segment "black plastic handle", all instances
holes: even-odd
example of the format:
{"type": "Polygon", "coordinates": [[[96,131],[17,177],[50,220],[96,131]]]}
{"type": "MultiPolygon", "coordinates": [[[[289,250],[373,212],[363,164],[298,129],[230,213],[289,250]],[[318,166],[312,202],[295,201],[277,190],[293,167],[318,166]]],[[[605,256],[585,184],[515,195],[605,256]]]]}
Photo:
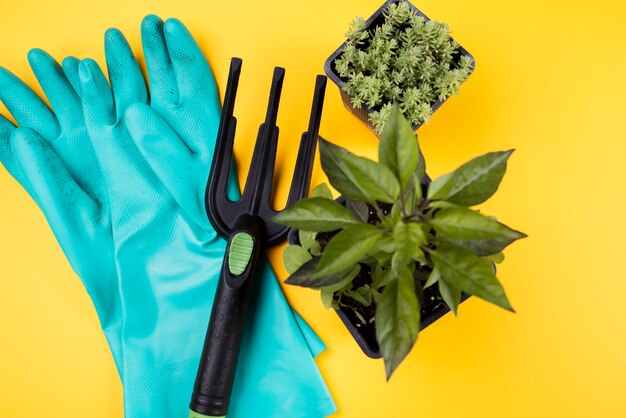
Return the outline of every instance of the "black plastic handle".
{"type": "Polygon", "coordinates": [[[245,316],[257,262],[263,249],[264,227],[263,221],[258,217],[245,214],[238,217],[227,248],[215,296],[203,350],[193,392],[190,409],[199,414],[216,417],[226,415],[228,409],[239,352],[245,316]],[[233,242],[238,233],[243,233],[252,237],[253,247],[245,269],[239,274],[233,274],[229,266],[229,259],[231,255],[233,242]]]}

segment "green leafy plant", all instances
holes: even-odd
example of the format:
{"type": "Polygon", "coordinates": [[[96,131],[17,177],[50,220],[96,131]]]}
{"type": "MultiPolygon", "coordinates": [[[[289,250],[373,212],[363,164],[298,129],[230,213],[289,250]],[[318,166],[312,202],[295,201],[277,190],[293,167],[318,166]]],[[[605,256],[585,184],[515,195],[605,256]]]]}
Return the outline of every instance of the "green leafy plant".
{"type": "Polygon", "coordinates": [[[342,54],[334,62],[336,71],[345,82],[343,89],[351,98],[352,105],[358,109],[364,105],[373,111],[368,116],[379,135],[390,114],[393,102],[398,102],[403,113],[413,126],[428,121],[432,113],[432,104],[457,93],[460,86],[471,73],[473,64],[468,56],[458,54],[459,45],[451,39],[447,24],[425,19],[410,8],[408,2],[392,3],[384,12],[384,23],[371,29],[367,29],[363,18],[357,17],[352,23],[346,35],[347,41],[342,54]]]}
{"type": "MultiPolygon", "coordinates": [[[[462,292],[474,295],[508,310],[514,311],[495,273],[493,262],[502,262],[502,249],[525,235],[471,208],[483,202],[495,193],[505,173],[507,161],[513,151],[492,152],[473,159],[452,172],[436,179],[426,187],[423,182],[425,174],[425,163],[411,125],[394,105],[381,138],[378,162],[354,155],[345,149],[321,139],[320,148],[322,166],[331,184],[347,198],[346,206],[334,201],[329,188],[324,184],[315,188],[311,197],[298,202],[291,208],[274,217],[275,221],[299,230],[300,245],[289,245],[284,252],[284,263],[290,275],[286,283],[320,290],[324,305],[329,308],[347,308],[347,298],[358,301],[361,306],[375,305],[376,337],[385,361],[388,379],[410,350],[418,337],[423,289],[436,285],[445,302],[456,315],[462,292]],[[356,285],[356,277],[361,277],[361,284],[356,285]],[[364,271],[368,280],[363,284],[364,271]]],[[[369,320],[356,310],[355,314],[362,322],[369,320]]]]}

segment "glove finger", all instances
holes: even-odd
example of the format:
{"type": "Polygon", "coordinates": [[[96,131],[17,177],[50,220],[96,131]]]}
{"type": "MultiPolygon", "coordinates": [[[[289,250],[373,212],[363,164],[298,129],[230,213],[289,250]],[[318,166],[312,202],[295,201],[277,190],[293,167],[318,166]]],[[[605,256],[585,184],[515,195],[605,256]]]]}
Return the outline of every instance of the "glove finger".
{"type": "Polygon", "coordinates": [[[158,16],[152,15],[148,15],[143,19],[141,29],[144,54],[148,71],[151,101],[158,103],[178,103],[179,97],[176,80],[167,47],[163,31],[163,22],[158,16]]]}
{"type": "Polygon", "coordinates": [[[134,104],[129,107],[124,115],[124,121],[132,138],[140,152],[148,163],[159,179],[181,208],[196,220],[207,219],[200,213],[205,205],[199,201],[200,195],[192,185],[197,183],[190,178],[194,162],[194,155],[168,124],[151,108],[144,104],[134,104]]]}
{"type": "Polygon", "coordinates": [[[40,49],[32,49],[28,54],[28,59],[31,67],[50,103],[62,128],[69,129],[78,126],[82,123],[82,116],[79,98],[74,89],[68,80],[59,64],[47,53],[40,49]]]}
{"type": "Polygon", "coordinates": [[[209,158],[212,150],[211,146],[217,134],[220,111],[220,100],[214,78],[209,65],[198,45],[186,27],[178,19],[168,19],[164,25],[164,33],[168,51],[177,82],[177,86],[181,103],[189,104],[186,108],[194,117],[188,120],[197,120],[198,122],[182,123],[169,121],[173,126],[177,127],[177,131],[191,149],[195,152],[209,158]],[[199,132],[199,125],[203,131],[199,132]]]}
{"type": "Polygon", "coordinates": [[[89,138],[80,128],[84,128],[85,124],[79,94],[76,89],[80,89],[78,73],[78,61],[75,57],[71,60],[66,59],[63,63],[67,66],[71,61],[75,61],[75,71],[66,73],[55,60],[42,50],[32,50],[29,54],[29,60],[34,71],[59,116],[59,121],[63,126],[64,131],[50,143],[72,176],[83,189],[95,197],[101,194],[101,177],[89,138]],[[74,74],[73,78],[66,75],[74,74]]]}
{"type": "Polygon", "coordinates": [[[177,82],[180,98],[198,96],[198,92],[202,92],[202,98],[206,101],[207,95],[210,100],[210,104],[214,106],[216,114],[220,112],[220,103],[215,80],[210,67],[205,57],[200,48],[187,28],[178,19],[170,18],[164,24],[164,33],[168,51],[177,82]]]}
{"type": "Polygon", "coordinates": [[[17,128],[7,119],[2,115],[0,115],[0,164],[2,164],[8,172],[27,192],[35,200],[28,180],[24,175],[11,149],[11,135],[17,128]]]}
{"type": "Polygon", "coordinates": [[[11,134],[16,128],[11,122],[2,115],[0,115],[0,162],[13,177],[21,184],[23,184],[23,177],[18,169],[18,167],[11,151],[10,140],[11,134]]]}
{"type": "Polygon", "coordinates": [[[20,126],[31,128],[37,132],[48,141],[52,141],[58,137],[60,133],[60,128],[56,117],[48,107],[35,92],[17,77],[9,71],[0,67],[0,99],[6,106],[20,126]]]}
{"type": "Polygon", "coordinates": [[[147,91],[145,81],[132,50],[122,32],[117,29],[109,29],[105,35],[105,51],[107,66],[117,112],[118,119],[121,119],[124,111],[129,105],[136,102],[147,103],[148,99],[147,91]]]}
{"type": "MultiPolygon", "coordinates": [[[[125,126],[117,120],[112,92],[104,75],[98,65],[92,60],[82,60],[79,66],[79,73],[81,85],[81,98],[85,119],[93,147],[108,187],[108,194],[112,203],[119,203],[125,205],[129,196],[135,196],[139,191],[146,192],[159,182],[140,154],[129,135],[125,131],[125,126]],[[128,187],[133,181],[135,186],[128,187]]],[[[117,205],[110,210],[116,210],[121,206],[117,205]]]]}
{"type": "Polygon", "coordinates": [[[91,59],[85,59],[79,63],[79,77],[81,85],[81,98],[85,120],[88,126],[97,129],[104,126],[113,126],[116,121],[116,117],[115,106],[111,89],[102,71],[96,62],[91,59]]]}
{"type": "Polygon", "coordinates": [[[100,205],[85,192],[73,179],[59,157],[49,144],[34,131],[28,128],[17,128],[11,136],[11,148],[19,167],[32,188],[32,195],[44,213],[71,263],[75,252],[78,248],[72,246],[72,242],[86,242],[80,238],[85,236],[86,231],[95,231],[100,217],[100,205]]]}
{"type": "Polygon", "coordinates": [[[75,57],[71,56],[65,58],[62,62],[62,67],[66,77],[72,86],[78,97],[80,97],[80,87],[79,68],[80,60],[75,57]]]}

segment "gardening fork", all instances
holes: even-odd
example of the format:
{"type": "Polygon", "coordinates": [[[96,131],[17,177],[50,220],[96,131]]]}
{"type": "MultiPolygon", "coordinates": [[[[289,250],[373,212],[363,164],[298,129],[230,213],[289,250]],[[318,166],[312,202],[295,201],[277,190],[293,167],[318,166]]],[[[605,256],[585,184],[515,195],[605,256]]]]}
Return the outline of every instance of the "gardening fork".
{"type": "MultiPolygon", "coordinates": [[[[233,115],[235,98],[242,65],[242,59],[232,58],[215,150],[205,197],[207,213],[213,227],[228,243],[215,296],[207,333],[192,397],[190,417],[216,417],[226,415],[228,408],[240,346],[246,308],[250,296],[255,269],[262,250],[280,243],[288,233],[288,227],[274,223],[271,218],[279,212],[272,209],[270,201],[279,129],[276,122],[285,70],[277,66],[274,71],[265,122],[260,126],[247,179],[242,197],[237,201],[230,201],[226,196],[237,119],[233,115]]],[[[313,101],[308,130],[302,134],[293,179],[285,209],[290,207],[308,194],[320,124],[327,77],[317,75],[313,101]]]]}

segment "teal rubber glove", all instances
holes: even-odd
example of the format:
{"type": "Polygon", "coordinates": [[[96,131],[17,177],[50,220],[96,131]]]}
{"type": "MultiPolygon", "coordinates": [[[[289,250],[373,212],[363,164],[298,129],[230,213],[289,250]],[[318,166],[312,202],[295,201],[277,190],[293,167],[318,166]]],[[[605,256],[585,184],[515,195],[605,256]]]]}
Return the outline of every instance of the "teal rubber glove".
{"type": "MultiPolygon", "coordinates": [[[[124,120],[140,152],[179,205],[195,224],[214,233],[207,216],[204,201],[207,180],[219,123],[219,100],[216,86],[203,54],[185,27],[177,20],[171,19],[164,23],[154,16],[148,16],[142,26],[142,36],[152,96],[150,106],[140,103],[132,104],[125,113],[124,120]],[[185,69],[197,63],[201,71],[191,73],[185,69]]],[[[262,286],[277,286],[276,280],[269,278],[268,264],[259,267],[263,273],[257,278],[263,283],[253,291],[242,346],[241,358],[235,379],[229,416],[284,416],[305,417],[334,412],[330,402],[317,411],[306,406],[306,398],[315,398],[319,388],[310,385],[306,366],[288,344],[277,343],[278,326],[273,318],[289,314],[283,308],[287,304],[275,303],[265,306],[268,297],[274,299],[268,292],[264,296],[262,286]],[[284,381],[282,399],[283,407],[271,403],[250,409],[248,401],[259,388],[257,379],[266,380],[265,376],[284,381]],[[300,399],[288,394],[293,383],[305,395],[300,399]],[[248,362],[249,357],[260,363],[270,362],[265,370],[248,362]],[[250,335],[262,342],[258,346],[247,339],[250,335]],[[257,374],[257,378],[250,379],[250,374],[257,374]],[[269,352],[263,352],[264,347],[270,347],[269,352]],[[265,326],[274,322],[272,327],[265,326]]],[[[282,293],[277,290],[270,293],[282,297],[282,293]]]]}
{"type": "Polygon", "coordinates": [[[33,49],[28,56],[32,69],[46,92],[51,105],[57,110],[56,116],[31,89],[7,70],[0,68],[0,97],[21,128],[16,129],[4,116],[0,115],[0,160],[10,174],[20,183],[39,205],[69,262],[82,281],[94,304],[104,333],[110,346],[117,368],[121,372],[122,358],[121,335],[122,315],[109,210],[104,198],[105,192],[101,174],[86,129],[78,96],[63,75],[61,67],[43,51],[33,49]]]}
{"type": "MultiPolygon", "coordinates": [[[[88,61],[81,64],[71,59],[64,62],[69,82],[53,60],[40,51],[30,53],[31,63],[55,111],[56,117],[33,92],[6,71],[0,72],[0,95],[20,125],[17,130],[6,120],[0,121],[0,157],[7,168],[25,187],[42,208],[74,269],[79,273],[95,304],[124,381],[126,414],[130,417],[166,417],[185,416],[208,318],[215,278],[218,274],[224,249],[223,241],[193,219],[192,206],[183,207],[163,186],[131,144],[120,116],[132,101],[146,101],[145,86],[128,47],[119,33],[113,30],[107,34],[107,57],[114,94],[95,63],[88,61]],[[88,130],[80,114],[81,101],[69,83],[81,89],[88,130]],[[102,168],[102,176],[93,160],[90,138],[102,168]]],[[[260,281],[259,306],[254,307],[238,377],[230,416],[322,416],[335,410],[309,353],[310,347],[298,331],[298,325],[268,267],[264,280],[260,281]]],[[[183,75],[193,70],[180,65],[185,56],[176,57],[171,45],[162,42],[172,56],[167,72],[184,69],[183,75]]],[[[158,103],[158,85],[166,86],[163,75],[150,70],[153,103],[158,103]]],[[[207,121],[219,118],[208,112],[208,107],[196,106],[203,98],[199,95],[190,109],[208,113],[198,130],[210,126],[207,121]]],[[[163,25],[154,17],[144,22],[144,43],[148,53],[147,29],[162,30],[163,25]]],[[[167,32],[160,39],[175,41],[167,32]]],[[[213,86],[210,70],[203,60],[213,86]]],[[[169,94],[174,90],[166,88],[162,92],[169,94]]]]}

